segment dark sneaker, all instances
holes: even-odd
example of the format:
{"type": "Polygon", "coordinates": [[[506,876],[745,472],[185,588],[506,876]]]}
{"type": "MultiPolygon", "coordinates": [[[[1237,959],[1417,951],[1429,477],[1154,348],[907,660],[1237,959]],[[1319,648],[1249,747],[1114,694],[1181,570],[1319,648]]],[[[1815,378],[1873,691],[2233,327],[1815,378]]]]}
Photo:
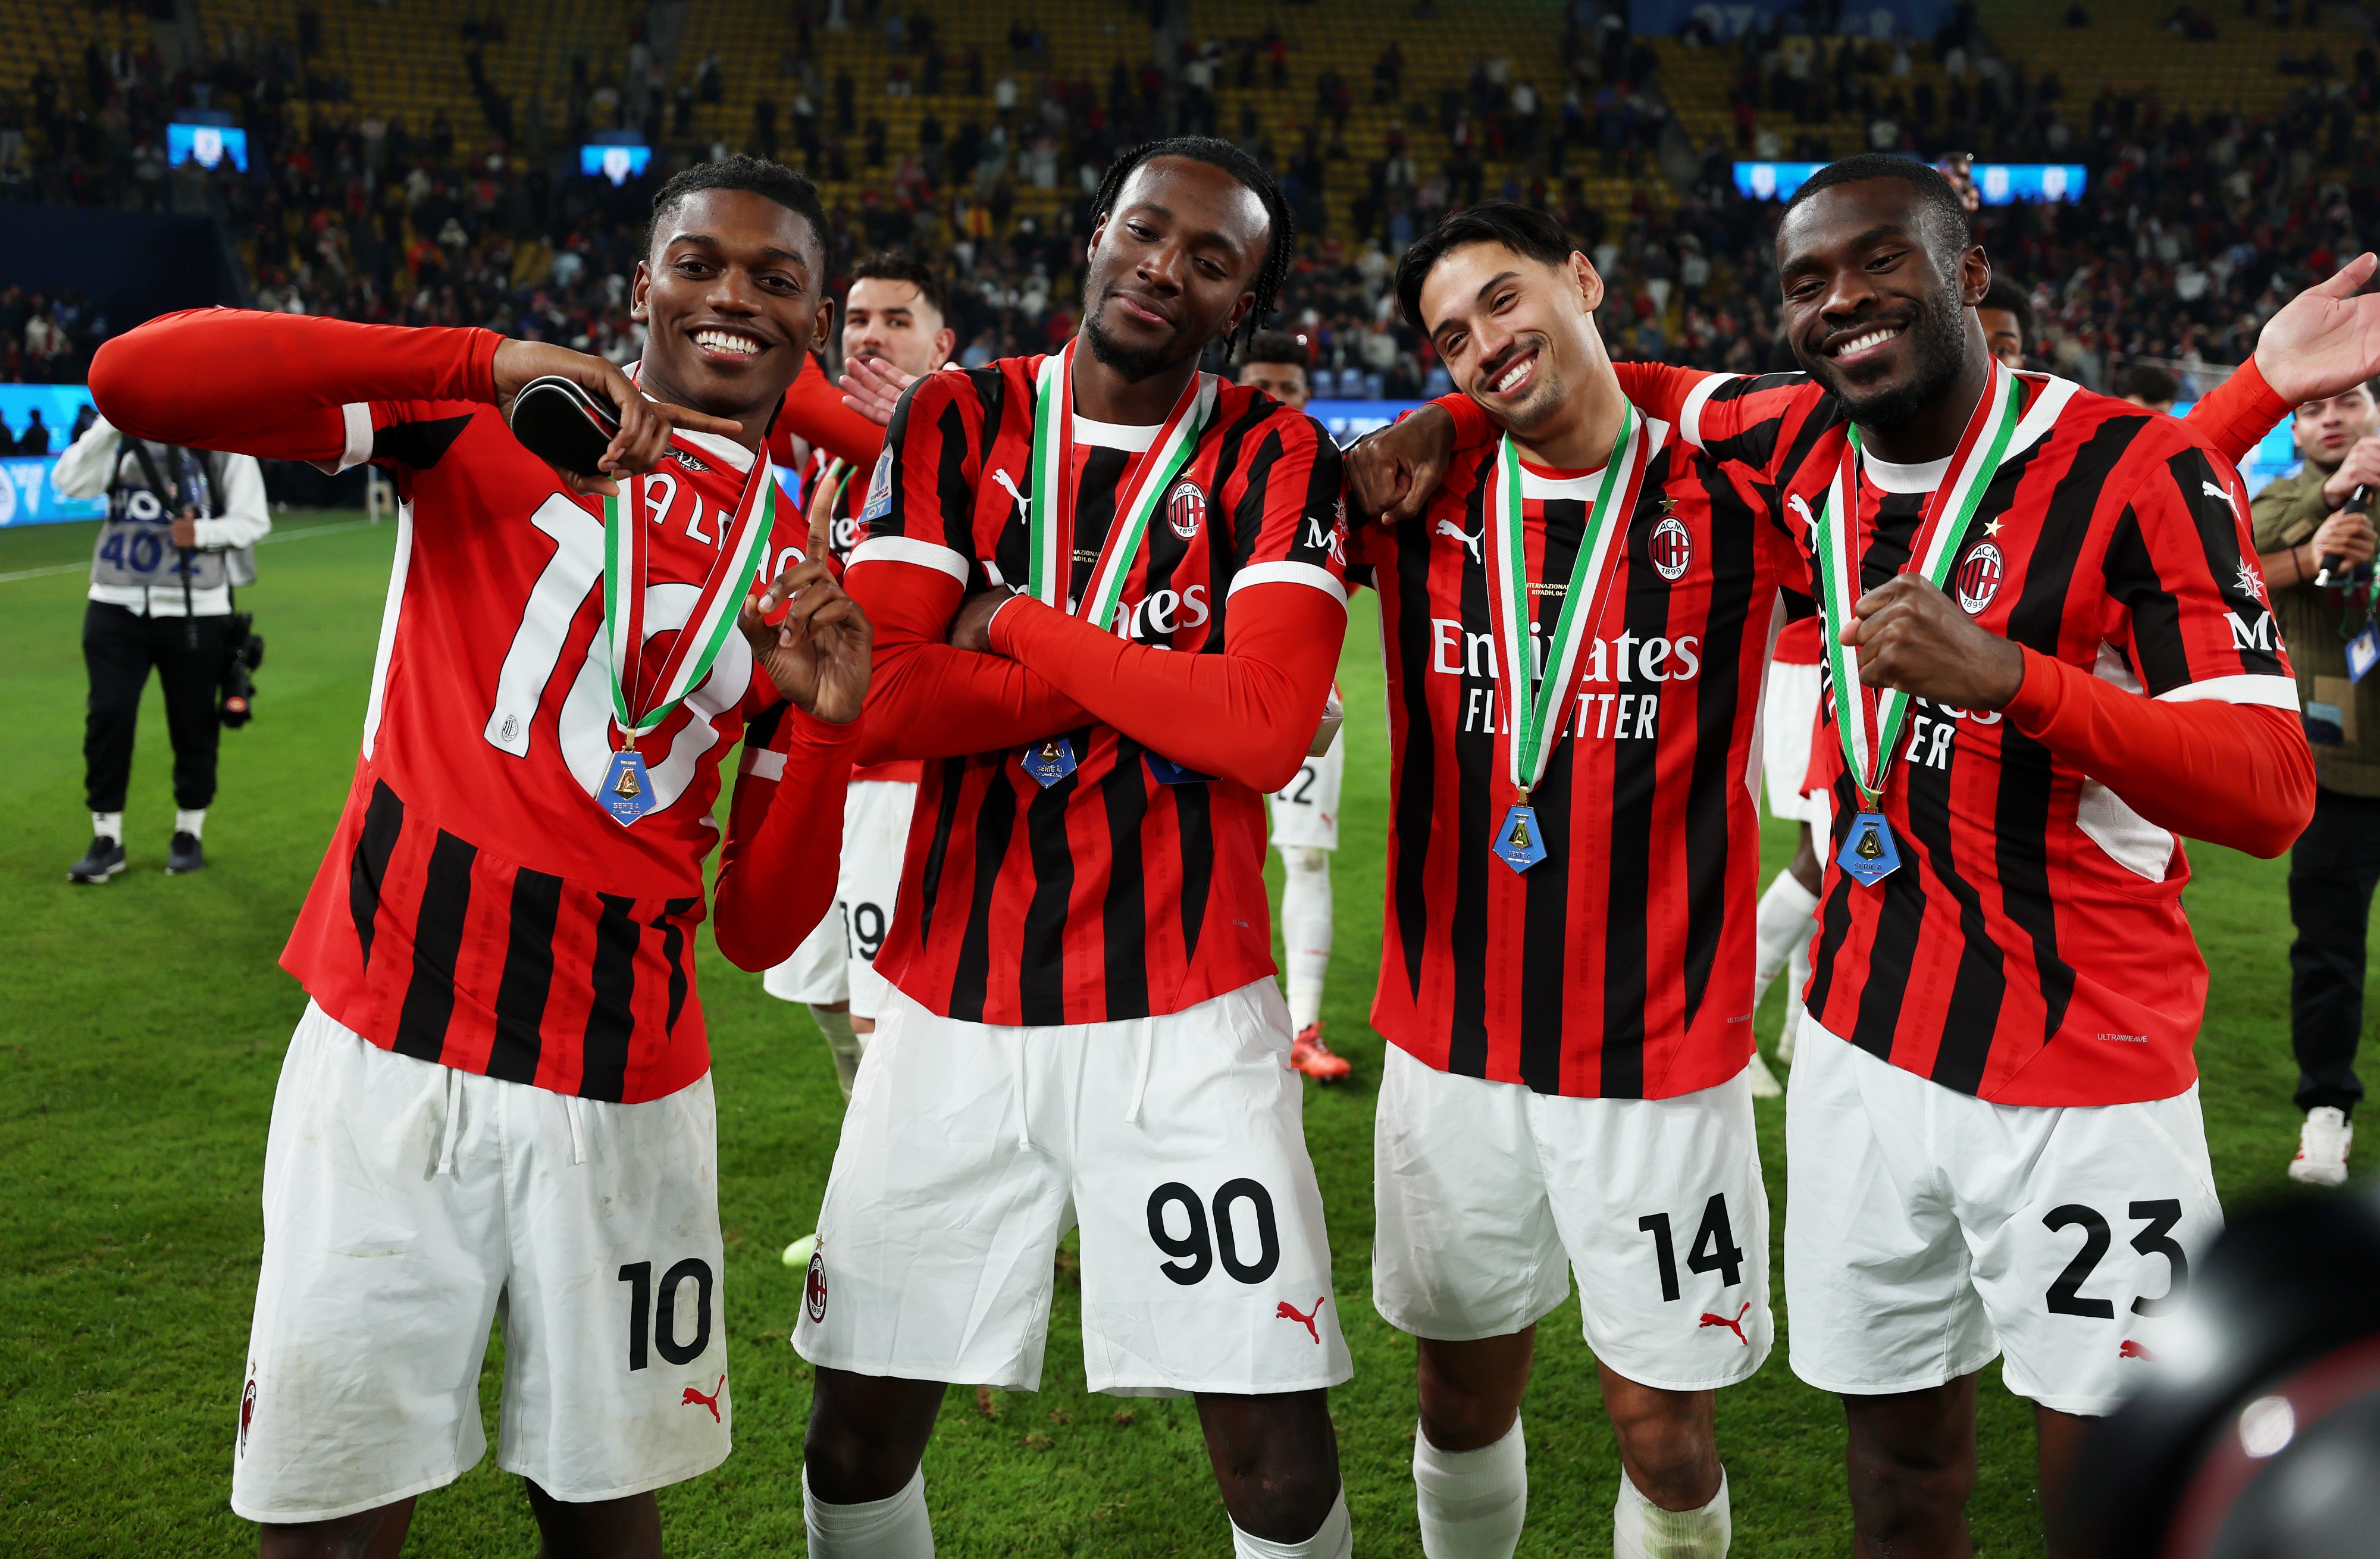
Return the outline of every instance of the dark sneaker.
{"type": "Polygon", "coordinates": [[[87,853],[69,869],[69,881],[79,883],[101,883],[125,870],[127,863],[126,852],[120,841],[103,835],[95,835],[87,853]]]}
{"type": "Polygon", "coordinates": [[[169,875],[191,872],[203,869],[206,863],[200,836],[187,832],[177,832],[172,836],[165,871],[169,875]]]}

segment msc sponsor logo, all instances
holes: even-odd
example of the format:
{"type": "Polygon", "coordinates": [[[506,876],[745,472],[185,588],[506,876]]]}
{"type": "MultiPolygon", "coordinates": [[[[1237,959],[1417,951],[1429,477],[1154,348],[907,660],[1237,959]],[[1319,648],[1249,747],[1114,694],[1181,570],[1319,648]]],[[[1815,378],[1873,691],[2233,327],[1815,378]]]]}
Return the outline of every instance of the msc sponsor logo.
{"type": "Polygon", "coordinates": [[[2252,649],[2269,652],[2275,649],[2274,619],[2270,611],[2259,612],[2252,625],[2242,619],[2237,612],[2227,611],[2225,615],[2229,627],[2235,649],[2243,651],[2252,649]]]}

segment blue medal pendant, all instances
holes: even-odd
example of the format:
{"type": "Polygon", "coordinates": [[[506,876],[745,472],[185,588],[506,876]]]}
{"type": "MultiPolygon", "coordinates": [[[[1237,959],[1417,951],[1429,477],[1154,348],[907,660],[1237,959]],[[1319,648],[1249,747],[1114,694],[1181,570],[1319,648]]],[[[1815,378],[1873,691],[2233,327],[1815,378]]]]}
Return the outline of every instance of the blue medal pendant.
{"type": "Polygon", "coordinates": [[[2380,627],[2368,623],[2345,645],[2345,657],[2350,682],[2359,683],[2380,661],[2380,627]]]}
{"type": "Polygon", "coordinates": [[[1900,866],[1893,833],[1888,821],[1878,812],[1860,812],[1851,825],[1847,841],[1836,862],[1844,871],[1864,885],[1873,886],[1900,866]]]}
{"type": "Polygon", "coordinates": [[[1020,760],[1020,765],[1045,790],[1076,772],[1077,761],[1069,737],[1060,736],[1026,749],[1020,760]]]}
{"type": "Polygon", "coordinates": [[[605,810],[622,825],[630,825],[652,808],[651,784],[646,762],[635,749],[614,752],[598,795],[605,810]]]}
{"type": "Polygon", "coordinates": [[[1493,849],[1498,858],[1516,873],[1523,873],[1547,858],[1538,822],[1532,807],[1524,802],[1514,804],[1507,812],[1499,829],[1493,849]]]}
{"type": "Polygon", "coordinates": [[[1146,762],[1153,777],[1161,785],[1173,786],[1207,784],[1216,777],[1192,770],[1150,750],[1145,754],[1146,762]]]}

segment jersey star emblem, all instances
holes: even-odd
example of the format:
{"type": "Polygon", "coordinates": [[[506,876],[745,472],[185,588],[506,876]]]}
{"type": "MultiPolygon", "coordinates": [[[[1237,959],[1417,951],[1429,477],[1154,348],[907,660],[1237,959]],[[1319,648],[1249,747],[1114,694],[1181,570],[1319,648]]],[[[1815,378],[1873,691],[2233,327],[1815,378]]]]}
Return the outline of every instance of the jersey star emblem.
{"type": "Polygon", "coordinates": [[[2235,591],[2259,601],[2265,599],[2264,582],[2251,565],[2243,559],[2238,566],[2234,582],[2235,591]]]}
{"type": "Polygon", "coordinates": [[[2004,527],[2004,520],[1995,518],[1987,521],[1985,530],[1985,537],[1998,537],[2004,527]]]}

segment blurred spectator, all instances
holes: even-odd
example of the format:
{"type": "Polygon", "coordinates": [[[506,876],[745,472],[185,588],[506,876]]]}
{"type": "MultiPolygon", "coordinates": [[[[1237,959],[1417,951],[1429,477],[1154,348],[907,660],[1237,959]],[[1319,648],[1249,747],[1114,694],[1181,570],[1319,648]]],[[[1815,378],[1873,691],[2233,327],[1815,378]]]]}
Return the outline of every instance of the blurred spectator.
{"type": "Polygon", "coordinates": [[[2116,389],[2120,398],[2159,414],[2170,414],[2179,396],[2180,384],[2175,375],[2164,368],[2149,363],[2133,363],[2120,371],[2116,381],[2116,389]]]}

